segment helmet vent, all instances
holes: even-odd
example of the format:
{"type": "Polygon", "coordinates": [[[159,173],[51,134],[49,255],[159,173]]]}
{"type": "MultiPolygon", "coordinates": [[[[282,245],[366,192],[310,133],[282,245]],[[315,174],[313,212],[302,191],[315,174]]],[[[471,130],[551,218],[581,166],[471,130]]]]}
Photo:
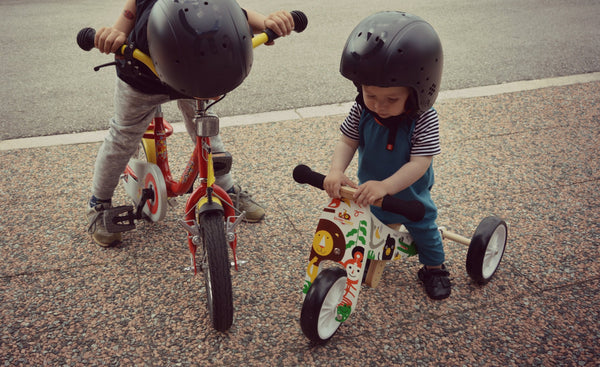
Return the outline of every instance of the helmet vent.
{"type": "Polygon", "coordinates": [[[429,96],[433,96],[435,93],[437,89],[437,86],[434,82],[430,87],[428,93],[429,96]]]}

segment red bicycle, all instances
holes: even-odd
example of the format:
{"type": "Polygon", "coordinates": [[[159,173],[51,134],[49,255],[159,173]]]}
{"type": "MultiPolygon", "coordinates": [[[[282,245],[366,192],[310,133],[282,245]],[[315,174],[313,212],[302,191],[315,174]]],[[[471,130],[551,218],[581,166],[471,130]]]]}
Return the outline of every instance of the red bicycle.
{"type": "MultiPolygon", "coordinates": [[[[179,180],[173,179],[168,162],[167,137],[173,133],[173,127],[164,120],[159,106],[152,122],[143,137],[138,157],[131,158],[122,176],[125,189],[134,204],[115,207],[103,212],[103,220],[108,232],[122,232],[134,229],[136,220],[144,219],[154,222],[164,219],[169,199],[189,193],[195,181],[199,183],[187,199],[184,218],[179,221],[186,231],[194,274],[200,272],[204,275],[207,297],[207,305],[214,329],[221,331],[227,331],[233,323],[233,301],[229,259],[227,247],[231,247],[234,266],[238,270],[236,253],[237,239],[235,228],[244,219],[245,212],[237,212],[230,197],[224,189],[215,184],[215,177],[228,173],[231,167],[232,157],[228,152],[212,152],[210,138],[219,133],[219,117],[209,109],[212,104],[207,101],[197,100],[194,121],[197,133],[195,148],[179,180]]],[[[85,28],[78,33],[77,42],[82,49],[89,51],[94,47],[95,29],[85,28]]],[[[118,53],[129,55],[143,63],[156,74],[151,58],[138,49],[125,53],[127,45],[123,45],[118,53]]],[[[306,29],[307,21],[305,14],[299,11],[291,11],[297,33],[306,29]]],[[[253,38],[253,48],[278,37],[269,29],[253,38]]],[[[112,63],[96,66],[95,71],[112,63]]]]}

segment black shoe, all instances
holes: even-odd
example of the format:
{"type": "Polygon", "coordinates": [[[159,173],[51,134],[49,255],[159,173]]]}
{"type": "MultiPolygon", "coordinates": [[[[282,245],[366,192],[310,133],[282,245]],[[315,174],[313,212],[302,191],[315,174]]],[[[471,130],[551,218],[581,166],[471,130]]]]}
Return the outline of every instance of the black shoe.
{"type": "Polygon", "coordinates": [[[449,273],[444,264],[441,269],[427,269],[424,265],[418,272],[418,277],[423,283],[427,294],[431,299],[438,300],[444,299],[450,296],[451,290],[451,285],[449,277],[449,273]]]}

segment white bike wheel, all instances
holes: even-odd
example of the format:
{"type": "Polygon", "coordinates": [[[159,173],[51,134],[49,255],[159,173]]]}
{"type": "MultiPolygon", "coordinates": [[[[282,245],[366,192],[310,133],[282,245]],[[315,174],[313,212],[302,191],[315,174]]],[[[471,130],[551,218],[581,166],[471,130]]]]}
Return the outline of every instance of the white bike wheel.
{"type": "Polygon", "coordinates": [[[322,344],[326,342],[335,334],[341,323],[338,319],[338,306],[344,296],[347,279],[345,269],[337,268],[324,269],[317,277],[306,295],[302,308],[300,321],[303,333],[312,341],[318,344],[322,344]]]}
{"type": "Polygon", "coordinates": [[[467,271],[471,278],[480,284],[485,284],[490,280],[496,271],[504,254],[506,245],[508,232],[506,223],[499,218],[491,216],[484,219],[478,226],[472,238],[467,255],[467,260],[466,265],[467,271]]]}

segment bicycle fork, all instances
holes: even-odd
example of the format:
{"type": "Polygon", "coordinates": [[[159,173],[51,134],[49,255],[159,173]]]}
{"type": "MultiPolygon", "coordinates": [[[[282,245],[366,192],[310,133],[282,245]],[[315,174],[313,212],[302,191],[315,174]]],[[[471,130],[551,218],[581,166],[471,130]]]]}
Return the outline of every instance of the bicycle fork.
{"type": "MultiPolygon", "coordinates": [[[[201,181],[201,185],[193,191],[186,203],[186,217],[179,222],[188,233],[188,242],[194,274],[197,274],[196,257],[196,249],[201,243],[200,218],[203,213],[216,211],[222,214],[226,220],[224,229],[227,241],[232,251],[235,269],[238,270],[238,264],[236,252],[237,240],[235,229],[245,216],[245,211],[238,216],[228,195],[222,188],[215,184],[216,176],[213,154],[210,144],[210,137],[219,134],[219,120],[217,116],[207,111],[205,107],[205,102],[198,101],[195,119],[197,135],[197,146],[201,156],[198,159],[199,177],[201,181]]],[[[226,169],[219,165],[219,174],[229,173],[231,155],[224,157],[229,159],[229,164],[225,164],[226,169]]]]}

